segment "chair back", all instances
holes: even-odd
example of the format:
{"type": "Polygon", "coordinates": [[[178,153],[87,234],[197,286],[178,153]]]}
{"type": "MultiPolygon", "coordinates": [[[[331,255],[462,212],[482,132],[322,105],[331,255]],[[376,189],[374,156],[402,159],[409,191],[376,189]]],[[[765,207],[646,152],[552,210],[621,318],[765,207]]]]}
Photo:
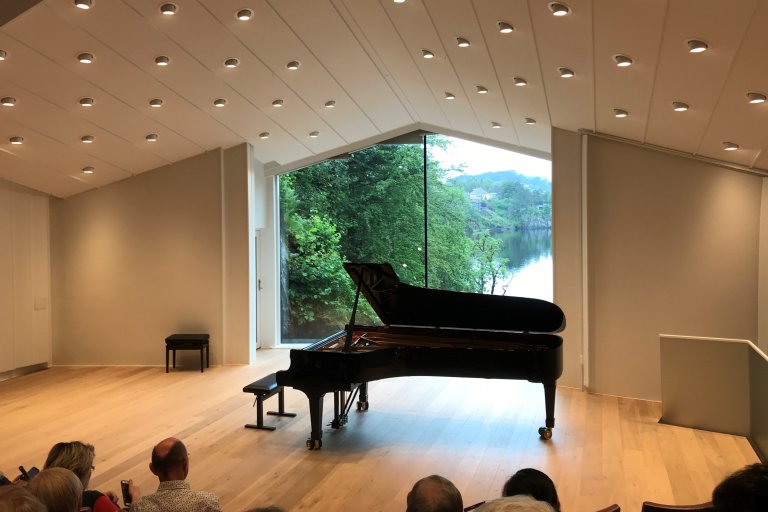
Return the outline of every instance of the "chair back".
{"type": "Polygon", "coordinates": [[[712,512],[713,510],[711,502],[691,505],[666,505],[647,501],[642,504],[641,512],[712,512]]]}
{"type": "Polygon", "coordinates": [[[609,506],[601,509],[595,512],[620,512],[620,506],[617,504],[613,504],[609,506]]]}

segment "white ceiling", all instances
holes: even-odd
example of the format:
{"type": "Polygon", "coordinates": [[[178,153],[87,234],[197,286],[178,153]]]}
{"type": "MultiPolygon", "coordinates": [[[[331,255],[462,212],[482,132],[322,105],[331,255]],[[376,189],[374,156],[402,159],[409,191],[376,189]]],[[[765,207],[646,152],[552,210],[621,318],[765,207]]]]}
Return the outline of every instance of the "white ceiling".
{"type": "Polygon", "coordinates": [[[0,27],[0,47],[9,55],[0,64],[0,97],[16,97],[16,107],[0,107],[0,177],[63,198],[216,148],[251,142],[255,156],[275,173],[421,127],[546,156],[550,151],[550,127],[598,132],[760,170],[768,170],[768,103],[748,104],[746,91],[768,92],[768,0],[565,0],[572,14],[553,17],[547,0],[300,0],[175,0],[177,15],[161,15],[159,0],[94,0],[92,10],[75,9],[73,0],[44,0],[0,27]],[[687,52],[687,39],[705,40],[711,49],[698,55],[687,52]],[[632,56],[635,65],[619,69],[612,59],[617,53],[632,56]],[[246,6],[255,13],[249,21],[236,20],[235,13],[246,6]],[[80,64],[75,57],[84,51],[96,55],[93,64],[80,64]],[[672,101],[684,101],[692,107],[686,112],[673,112],[672,101]],[[516,29],[507,35],[498,32],[498,21],[508,22],[516,29]],[[171,57],[170,66],[158,67],[153,61],[159,54],[171,57]],[[559,76],[558,67],[568,67],[577,74],[568,80],[559,76]],[[742,150],[723,152],[723,140],[738,143],[742,150]],[[224,68],[223,61],[234,56],[241,62],[238,68],[224,68]],[[82,96],[96,99],[91,109],[78,105],[82,96]],[[625,119],[613,117],[614,107],[630,111],[625,119]],[[457,48],[456,37],[469,39],[470,47],[457,48]],[[163,98],[163,108],[149,107],[152,98],[163,98]],[[285,68],[293,59],[302,64],[295,72],[285,68]],[[217,97],[228,100],[223,109],[212,106],[217,97]],[[12,136],[23,136],[24,145],[10,145],[12,136]],[[526,78],[527,86],[514,86],[513,77],[526,78]],[[422,59],[422,49],[432,50],[435,59],[422,59]],[[150,132],[160,135],[157,143],[144,140],[150,132]],[[94,144],[81,143],[82,135],[95,136],[94,144]],[[282,109],[271,106],[274,99],[285,100],[282,109]],[[477,84],[489,89],[483,96],[475,92],[477,84]],[[81,173],[85,166],[95,167],[92,176],[81,173]],[[323,107],[328,99],[337,102],[333,110],[323,107]],[[446,101],[446,91],[457,96],[446,101]]]}

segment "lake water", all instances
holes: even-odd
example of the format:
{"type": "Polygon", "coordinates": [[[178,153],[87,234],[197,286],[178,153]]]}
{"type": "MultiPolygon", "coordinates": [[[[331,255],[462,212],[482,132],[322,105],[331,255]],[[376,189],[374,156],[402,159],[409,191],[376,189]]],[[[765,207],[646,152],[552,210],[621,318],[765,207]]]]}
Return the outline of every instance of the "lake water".
{"type": "Polygon", "coordinates": [[[507,259],[507,278],[495,287],[494,294],[535,298],[549,301],[553,301],[553,274],[551,230],[539,230],[535,231],[507,233],[499,235],[503,242],[501,256],[507,259]]]}

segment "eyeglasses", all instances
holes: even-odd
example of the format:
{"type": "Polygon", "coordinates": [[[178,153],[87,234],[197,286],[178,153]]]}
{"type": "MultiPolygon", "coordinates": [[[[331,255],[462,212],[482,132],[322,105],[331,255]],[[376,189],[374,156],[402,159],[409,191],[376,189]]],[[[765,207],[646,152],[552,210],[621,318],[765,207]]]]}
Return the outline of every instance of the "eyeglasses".
{"type": "Polygon", "coordinates": [[[464,507],[464,512],[468,512],[473,510],[479,507],[484,504],[485,504],[485,501],[482,501],[467,507],[465,509],[464,507]]]}

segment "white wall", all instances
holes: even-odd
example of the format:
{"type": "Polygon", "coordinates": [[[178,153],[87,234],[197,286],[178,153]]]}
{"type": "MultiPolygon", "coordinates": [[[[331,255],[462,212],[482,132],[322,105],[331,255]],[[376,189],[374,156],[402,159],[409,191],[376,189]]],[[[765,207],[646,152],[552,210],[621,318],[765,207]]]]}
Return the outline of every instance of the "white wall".
{"type": "Polygon", "coordinates": [[[49,201],[46,195],[0,180],[0,373],[32,365],[49,364],[51,360],[50,269],[49,230],[49,201]]]}

